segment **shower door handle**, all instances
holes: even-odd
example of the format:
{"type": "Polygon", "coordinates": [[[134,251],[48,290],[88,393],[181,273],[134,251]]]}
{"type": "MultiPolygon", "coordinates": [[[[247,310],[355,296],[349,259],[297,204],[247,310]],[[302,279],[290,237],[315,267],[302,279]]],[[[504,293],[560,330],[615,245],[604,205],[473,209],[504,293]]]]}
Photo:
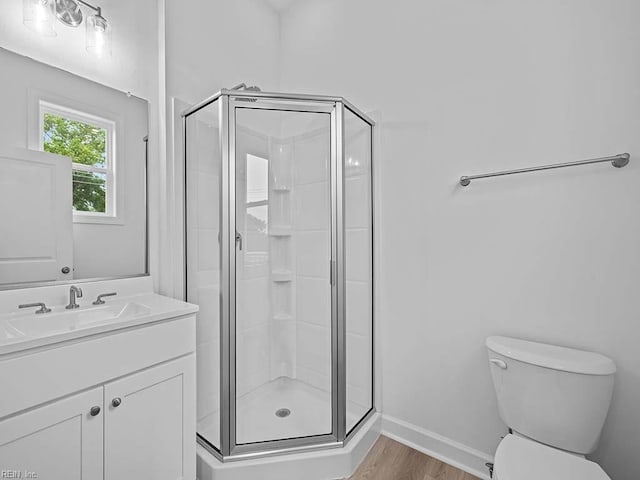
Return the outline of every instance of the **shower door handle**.
{"type": "Polygon", "coordinates": [[[336,284],[336,273],[337,275],[336,268],[336,263],[334,260],[330,260],[329,263],[330,274],[329,275],[330,285],[333,286],[336,284]]]}
{"type": "Polygon", "coordinates": [[[236,243],[238,246],[240,251],[242,251],[243,247],[243,239],[241,234],[237,231],[236,230],[235,239],[236,243]]]}

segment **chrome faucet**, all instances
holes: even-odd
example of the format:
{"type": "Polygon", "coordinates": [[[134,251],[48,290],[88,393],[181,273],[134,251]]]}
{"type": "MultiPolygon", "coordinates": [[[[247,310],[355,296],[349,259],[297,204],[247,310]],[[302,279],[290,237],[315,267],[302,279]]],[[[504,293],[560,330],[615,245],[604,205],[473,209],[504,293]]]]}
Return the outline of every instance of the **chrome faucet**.
{"type": "Polygon", "coordinates": [[[36,303],[22,304],[18,306],[21,309],[26,308],[37,307],[41,307],[34,313],[39,314],[47,313],[51,312],[51,309],[47,308],[44,302],[37,302],[36,303]]]}
{"type": "Polygon", "coordinates": [[[103,298],[108,297],[115,296],[118,294],[115,292],[111,292],[113,293],[106,293],[98,295],[97,299],[93,302],[91,303],[94,305],[102,305],[106,303],[103,298]]]}
{"type": "Polygon", "coordinates": [[[82,298],[83,294],[82,289],[78,287],[74,286],[70,286],[70,302],[65,308],[69,310],[78,308],[79,306],[80,305],[76,303],[76,298],[82,298]]]}

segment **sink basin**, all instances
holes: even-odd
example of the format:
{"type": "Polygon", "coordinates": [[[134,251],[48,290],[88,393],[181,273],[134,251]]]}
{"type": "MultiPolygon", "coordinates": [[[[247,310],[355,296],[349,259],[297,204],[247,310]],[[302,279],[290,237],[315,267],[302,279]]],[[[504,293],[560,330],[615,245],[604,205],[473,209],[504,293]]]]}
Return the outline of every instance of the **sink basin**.
{"type": "Polygon", "coordinates": [[[14,328],[7,324],[0,324],[0,342],[9,342],[19,338],[23,336],[23,334],[14,328]]]}
{"type": "Polygon", "coordinates": [[[24,336],[39,336],[84,329],[115,320],[121,320],[138,317],[149,314],[151,310],[148,306],[134,302],[126,302],[100,306],[80,308],[76,310],[63,310],[46,314],[30,314],[9,320],[8,324],[24,336]]]}

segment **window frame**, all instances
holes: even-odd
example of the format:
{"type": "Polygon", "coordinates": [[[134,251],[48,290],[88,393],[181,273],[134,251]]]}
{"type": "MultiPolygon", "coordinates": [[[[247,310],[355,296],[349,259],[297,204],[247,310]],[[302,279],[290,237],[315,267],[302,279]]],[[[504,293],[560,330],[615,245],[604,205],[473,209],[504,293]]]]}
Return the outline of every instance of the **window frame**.
{"type": "Polygon", "coordinates": [[[106,130],[106,162],[105,167],[96,167],[77,163],[72,160],[72,172],[77,171],[104,174],[106,178],[106,185],[105,212],[94,212],[73,210],[73,223],[122,223],[119,215],[117,163],[116,134],[117,126],[116,122],[93,114],[40,99],[38,103],[38,149],[44,152],[44,119],[46,114],[54,115],[100,128],[106,130]]]}

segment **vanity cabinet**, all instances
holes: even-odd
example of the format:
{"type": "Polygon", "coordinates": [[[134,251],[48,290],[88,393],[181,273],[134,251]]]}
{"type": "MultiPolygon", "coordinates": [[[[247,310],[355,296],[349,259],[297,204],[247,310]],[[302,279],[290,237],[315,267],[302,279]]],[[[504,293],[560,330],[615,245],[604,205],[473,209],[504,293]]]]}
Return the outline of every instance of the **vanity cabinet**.
{"type": "Polygon", "coordinates": [[[0,422],[0,475],[9,475],[4,478],[29,478],[70,480],[91,479],[101,479],[103,470],[103,418],[101,412],[95,416],[91,415],[91,408],[97,406],[101,407],[103,400],[103,388],[95,388],[88,391],[59,400],[0,422]],[[11,475],[12,470],[20,472],[21,476],[11,475]]]}
{"type": "Polygon", "coordinates": [[[8,478],[36,478],[47,480],[195,480],[195,316],[191,314],[94,336],[65,343],[0,357],[0,384],[3,388],[0,398],[0,474],[8,478]]]}
{"type": "Polygon", "coordinates": [[[104,480],[140,479],[161,480],[177,480],[183,478],[185,467],[183,445],[195,442],[195,436],[191,435],[188,418],[184,418],[185,412],[189,412],[190,389],[194,384],[194,375],[193,356],[173,361],[132,375],[105,385],[104,390],[105,407],[104,412],[104,480]]]}

